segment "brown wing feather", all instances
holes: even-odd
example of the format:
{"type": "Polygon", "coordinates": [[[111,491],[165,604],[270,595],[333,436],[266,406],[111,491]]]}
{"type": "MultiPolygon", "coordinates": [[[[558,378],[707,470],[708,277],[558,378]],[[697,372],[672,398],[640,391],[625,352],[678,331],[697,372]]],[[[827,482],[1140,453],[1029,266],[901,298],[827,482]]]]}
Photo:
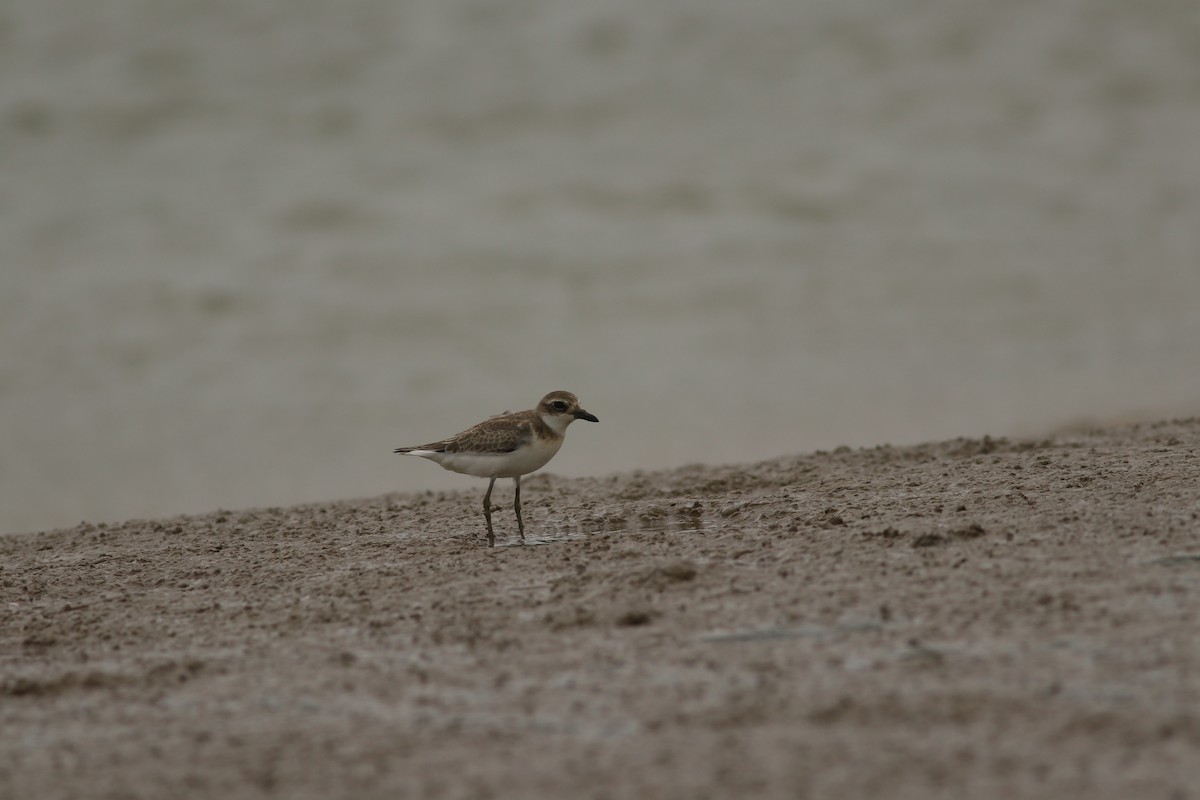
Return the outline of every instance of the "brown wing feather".
{"type": "MultiPolygon", "coordinates": [[[[505,453],[513,451],[533,438],[535,422],[532,411],[506,413],[495,416],[456,435],[447,439],[415,447],[398,448],[394,452],[403,453],[415,450],[428,450],[438,452],[446,452],[505,453]]],[[[539,418],[535,423],[542,423],[539,418]]]]}
{"type": "Polygon", "coordinates": [[[455,436],[445,442],[445,452],[508,453],[529,442],[533,435],[532,426],[525,413],[519,413],[494,417],[455,436]]]}

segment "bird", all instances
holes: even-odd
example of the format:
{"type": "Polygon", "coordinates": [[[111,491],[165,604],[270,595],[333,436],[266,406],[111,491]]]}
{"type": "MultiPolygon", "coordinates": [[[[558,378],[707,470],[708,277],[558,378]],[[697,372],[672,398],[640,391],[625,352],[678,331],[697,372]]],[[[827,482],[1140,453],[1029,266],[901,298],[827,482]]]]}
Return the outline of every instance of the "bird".
{"type": "Polygon", "coordinates": [[[497,478],[513,478],[515,487],[514,508],[521,540],[525,539],[520,500],[521,477],[542,468],[560,450],[567,427],[576,420],[599,422],[598,418],[581,407],[577,396],[571,392],[559,390],[546,394],[534,409],[498,414],[451,437],[425,445],[395,448],[394,453],[425,458],[450,471],[490,479],[483,501],[489,548],[495,546],[491,512],[497,509],[491,505],[490,498],[497,478]]]}

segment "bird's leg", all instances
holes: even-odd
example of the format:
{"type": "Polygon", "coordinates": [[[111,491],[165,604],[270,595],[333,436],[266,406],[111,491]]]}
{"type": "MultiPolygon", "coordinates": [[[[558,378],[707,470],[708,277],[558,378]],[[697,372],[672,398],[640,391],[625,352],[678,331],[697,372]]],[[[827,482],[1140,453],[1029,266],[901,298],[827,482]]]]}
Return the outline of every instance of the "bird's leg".
{"type": "Polygon", "coordinates": [[[520,489],[520,476],[514,477],[515,491],[514,507],[519,530],[520,537],[522,541],[525,539],[524,532],[523,522],[521,514],[520,489]]]}
{"type": "Polygon", "coordinates": [[[490,479],[489,486],[483,501],[483,507],[487,528],[487,536],[490,547],[494,547],[495,540],[492,523],[490,498],[494,484],[496,479],[494,477],[490,479]]]}

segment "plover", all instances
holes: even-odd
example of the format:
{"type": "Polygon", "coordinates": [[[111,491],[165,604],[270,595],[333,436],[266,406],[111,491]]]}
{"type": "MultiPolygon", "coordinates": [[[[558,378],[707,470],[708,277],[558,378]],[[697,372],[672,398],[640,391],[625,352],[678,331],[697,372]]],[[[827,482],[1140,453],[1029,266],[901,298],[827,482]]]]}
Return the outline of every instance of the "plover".
{"type": "Polygon", "coordinates": [[[576,418],[598,423],[598,418],[580,407],[577,396],[567,391],[555,391],[545,395],[535,409],[518,412],[507,412],[492,417],[452,437],[426,445],[396,448],[394,453],[424,457],[435,462],[447,470],[490,479],[483,503],[489,546],[494,546],[495,538],[492,525],[490,497],[496,478],[512,477],[515,485],[514,507],[521,540],[524,536],[520,499],[520,478],[543,467],[560,449],[567,428],[576,418]]]}

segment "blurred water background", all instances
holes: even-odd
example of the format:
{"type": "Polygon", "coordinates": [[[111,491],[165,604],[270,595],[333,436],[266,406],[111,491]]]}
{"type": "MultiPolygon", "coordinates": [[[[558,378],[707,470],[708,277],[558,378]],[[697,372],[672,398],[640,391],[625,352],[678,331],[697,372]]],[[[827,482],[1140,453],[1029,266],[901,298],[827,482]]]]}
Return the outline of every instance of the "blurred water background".
{"type": "Polygon", "coordinates": [[[551,388],[574,390],[602,423],[575,426],[550,471],[573,476],[699,462],[736,462],[841,445],[899,444],[959,435],[1035,435],[1073,425],[1200,413],[1200,6],[1192,0],[806,0],[556,0],[5,0],[0,22],[0,532],[94,521],[482,484],[389,451],[451,434],[495,411],[528,407],[551,388]]]}

